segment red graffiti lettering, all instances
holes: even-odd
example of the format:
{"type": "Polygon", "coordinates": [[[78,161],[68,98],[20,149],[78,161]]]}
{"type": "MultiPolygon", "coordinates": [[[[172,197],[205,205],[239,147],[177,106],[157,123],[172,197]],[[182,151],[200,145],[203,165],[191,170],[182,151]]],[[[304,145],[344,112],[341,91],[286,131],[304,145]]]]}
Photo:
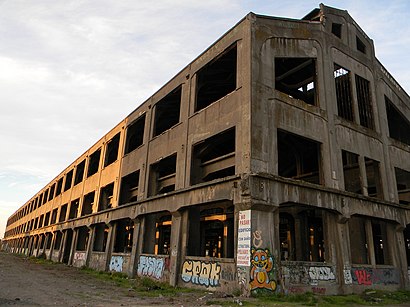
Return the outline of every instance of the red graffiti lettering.
{"type": "Polygon", "coordinates": [[[359,285],[372,285],[371,275],[364,270],[357,270],[354,272],[355,274],[359,285]]]}
{"type": "Polygon", "coordinates": [[[322,295],[326,294],[326,288],[312,287],[312,292],[316,294],[324,294],[322,295]]]}

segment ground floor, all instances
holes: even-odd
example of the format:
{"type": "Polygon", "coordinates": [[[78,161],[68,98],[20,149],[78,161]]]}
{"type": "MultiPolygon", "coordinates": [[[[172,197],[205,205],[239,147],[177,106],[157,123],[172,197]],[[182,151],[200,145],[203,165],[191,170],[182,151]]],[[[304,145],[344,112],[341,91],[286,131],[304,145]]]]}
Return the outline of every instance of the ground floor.
{"type": "MultiPolygon", "coordinates": [[[[218,192],[218,187],[207,186],[207,193],[201,194],[202,202],[180,206],[174,206],[174,210],[159,210],[155,204],[140,203],[77,219],[2,242],[2,250],[45,258],[79,267],[86,266],[97,270],[121,272],[133,276],[145,276],[171,285],[245,294],[269,292],[335,294],[361,292],[367,288],[391,290],[409,288],[410,270],[410,223],[406,222],[408,212],[404,209],[362,198],[356,198],[348,194],[340,195],[331,191],[313,189],[311,185],[280,182],[267,178],[259,178],[249,181],[249,185],[241,187],[241,197],[214,197],[218,192]],[[254,194],[255,188],[267,191],[265,196],[258,199],[245,197],[254,194]]],[[[155,199],[156,203],[178,201],[188,198],[173,195],[155,199]]]]}

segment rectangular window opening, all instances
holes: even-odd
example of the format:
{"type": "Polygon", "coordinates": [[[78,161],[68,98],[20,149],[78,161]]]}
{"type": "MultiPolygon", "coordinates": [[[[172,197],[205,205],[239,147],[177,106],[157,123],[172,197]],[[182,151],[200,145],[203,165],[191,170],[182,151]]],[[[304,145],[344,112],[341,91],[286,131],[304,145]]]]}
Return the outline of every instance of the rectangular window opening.
{"type": "Polygon", "coordinates": [[[275,58],[275,89],[288,95],[293,98],[301,100],[310,105],[316,105],[317,95],[316,89],[317,85],[316,58],[275,58]]]}
{"type": "Polygon", "coordinates": [[[62,204],[60,211],[59,222],[64,222],[66,220],[67,212],[68,204],[64,204],[63,206],[62,204]]]}
{"type": "Polygon", "coordinates": [[[138,195],[139,179],[140,173],[141,172],[137,171],[123,177],[121,181],[121,185],[120,198],[119,205],[123,205],[129,203],[134,202],[138,200],[138,195]]]}
{"type": "Polygon", "coordinates": [[[360,174],[359,161],[359,155],[346,151],[342,150],[343,172],[344,178],[345,190],[353,193],[362,194],[362,187],[360,174]]]}
{"type": "Polygon", "coordinates": [[[73,174],[73,170],[70,170],[66,175],[65,179],[64,190],[65,191],[69,190],[71,188],[72,184],[73,174]]]}
{"type": "Polygon", "coordinates": [[[108,142],[106,146],[107,150],[106,151],[106,155],[105,159],[104,166],[105,167],[113,163],[117,160],[118,156],[119,145],[120,139],[120,133],[118,133],[108,142]]]}
{"type": "Polygon", "coordinates": [[[336,96],[338,111],[338,115],[343,118],[349,121],[354,122],[353,104],[351,86],[351,73],[346,69],[342,67],[337,64],[334,64],[334,76],[336,92],[336,96]]]}
{"type": "Polygon", "coordinates": [[[365,225],[365,220],[362,218],[353,216],[348,222],[349,228],[350,244],[351,256],[353,264],[370,264],[370,257],[368,247],[367,237],[365,225]]]}
{"type": "Polygon", "coordinates": [[[117,221],[116,224],[116,235],[114,245],[114,252],[117,253],[131,253],[133,242],[134,223],[133,223],[131,219],[127,218],[128,219],[122,219],[117,221]]]}
{"type": "Polygon", "coordinates": [[[198,143],[193,146],[193,154],[191,176],[191,184],[195,184],[229,176],[235,175],[235,128],[232,128],[223,132],[208,138],[198,143]]]}
{"type": "Polygon", "coordinates": [[[366,46],[362,40],[357,36],[356,37],[356,44],[357,50],[365,54],[366,54],[366,46]]]}
{"type": "Polygon", "coordinates": [[[161,194],[171,192],[175,190],[176,172],[176,161],[178,155],[174,154],[165,158],[164,158],[157,162],[151,165],[150,171],[149,192],[149,196],[161,194]]]}
{"type": "Polygon", "coordinates": [[[59,250],[61,246],[62,240],[62,232],[60,231],[58,231],[55,233],[56,237],[54,247],[55,250],[59,250]]]}
{"type": "Polygon", "coordinates": [[[100,160],[101,152],[101,148],[100,148],[94,152],[94,153],[90,155],[89,160],[88,170],[87,173],[87,177],[89,177],[97,173],[99,169],[100,160]]]}
{"type": "Polygon", "coordinates": [[[174,90],[155,104],[154,130],[153,135],[154,137],[169,129],[180,121],[180,109],[181,103],[182,87],[180,86],[174,90]]]}
{"type": "Polygon", "coordinates": [[[198,111],[206,107],[230,93],[236,89],[237,61],[237,48],[236,44],[229,48],[209,63],[207,64],[197,72],[196,97],[196,102],[195,111],[198,111]]]}
{"type": "Polygon", "coordinates": [[[56,196],[60,195],[62,191],[63,179],[63,177],[61,178],[57,181],[56,194],[56,196]]]}
{"type": "Polygon", "coordinates": [[[144,131],[145,123],[145,114],[141,116],[127,127],[126,140],[125,150],[125,154],[129,153],[137,148],[143,144],[144,131]]]}
{"type": "Polygon", "coordinates": [[[82,161],[82,162],[77,165],[76,169],[74,182],[74,186],[82,182],[84,177],[85,164],[85,160],[82,161]]]}
{"type": "Polygon", "coordinates": [[[84,196],[83,203],[82,207],[81,216],[92,214],[95,197],[95,193],[94,191],[89,193],[84,196]]]}
{"type": "Polygon", "coordinates": [[[52,211],[51,220],[51,225],[55,224],[57,220],[58,208],[57,208],[52,211]]]}
{"type": "Polygon", "coordinates": [[[376,264],[384,265],[391,264],[390,261],[387,245],[387,240],[386,223],[381,221],[372,221],[372,226],[373,242],[375,258],[376,264]]]}
{"type": "Polygon", "coordinates": [[[405,144],[410,145],[410,122],[389,99],[385,96],[385,102],[387,114],[388,123],[389,131],[389,136],[394,139],[399,141],[405,144]]]}
{"type": "Polygon", "coordinates": [[[78,217],[79,201],[79,199],[75,199],[77,200],[72,201],[70,205],[69,218],[67,219],[74,219],[78,217]]]}
{"type": "Polygon", "coordinates": [[[277,135],[278,137],[278,172],[279,176],[295,179],[317,184],[321,184],[320,147],[320,143],[294,134],[279,130],[278,131],[277,135]]]}
{"type": "Polygon", "coordinates": [[[100,197],[99,202],[98,211],[106,210],[107,209],[112,208],[114,185],[114,183],[111,183],[100,189],[100,197]]]}
{"type": "Polygon", "coordinates": [[[396,179],[399,202],[399,203],[405,205],[410,205],[410,172],[403,170],[399,168],[395,168],[395,175],[396,179]]]}
{"type": "Polygon", "coordinates": [[[51,213],[49,212],[47,212],[45,216],[44,225],[44,227],[48,226],[50,222],[50,217],[51,213]]]}
{"type": "Polygon", "coordinates": [[[360,125],[374,130],[374,120],[372,104],[372,99],[370,89],[370,82],[367,80],[357,75],[355,75],[356,86],[358,105],[360,121],[360,125]]]}
{"type": "Polygon", "coordinates": [[[381,182],[380,169],[379,162],[366,157],[365,158],[366,173],[367,179],[367,184],[368,196],[383,199],[382,187],[381,182]]]}
{"type": "Polygon", "coordinates": [[[95,238],[93,244],[93,251],[100,252],[105,252],[107,243],[109,228],[105,223],[100,223],[95,225],[95,238]]]}
{"type": "Polygon", "coordinates": [[[55,189],[56,185],[55,183],[51,186],[50,191],[48,201],[51,201],[54,197],[55,189]]]}
{"type": "Polygon", "coordinates": [[[332,23],[332,35],[333,33],[336,37],[341,38],[342,36],[342,24],[336,23],[332,23]]]}
{"type": "Polygon", "coordinates": [[[88,243],[90,231],[88,227],[84,226],[78,228],[78,236],[76,248],[77,251],[86,251],[88,243]]]}

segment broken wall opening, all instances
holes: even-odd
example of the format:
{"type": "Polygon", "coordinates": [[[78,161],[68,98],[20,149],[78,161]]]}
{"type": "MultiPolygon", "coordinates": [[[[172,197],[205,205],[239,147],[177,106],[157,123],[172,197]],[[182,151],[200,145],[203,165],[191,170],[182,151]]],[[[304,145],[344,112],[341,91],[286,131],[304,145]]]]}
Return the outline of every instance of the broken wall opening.
{"type": "Polygon", "coordinates": [[[125,150],[125,154],[129,153],[137,148],[143,144],[144,131],[145,123],[145,114],[141,116],[127,127],[126,140],[125,150]]]}
{"type": "Polygon", "coordinates": [[[100,196],[99,200],[98,211],[106,210],[107,209],[112,208],[113,195],[114,187],[114,183],[111,183],[105,186],[100,189],[100,196]]]}
{"type": "Polygon", "coordinates": [[[100,148],[94,152],[94,153],[90,155],[89,160],[88,168],[87,173],[87,177],[89,177],[93,175],[98,172],[99,168],[100,159],[101,153],[101,148],[100,148]]]}
{"type": "Polygon", "coordinates": [[[47,212],[45,216],[44,225],[44,227],[48,226],[50,222],[50,214],[51,216],[50,212],[47,212]]]}
{"type": "Polygon", "coordinates": [[[228,48],[220,55],[207,64],[197,72],[196,95],[196,102],[195,111],[198,111],[206,107],[230,93],[236,89],[237,67],[237,47],[235,43],[234,45],[228,48]]]}
{"type": "Polygon", "coordinates": [[[403,170],[399,168],[394,168],[395,172],[399,202],[401,204],[405,205],[409,205],[410,203],[410,172],[403,170]]]}
{"type": "Polygon", "coordinates": [[[60,195],[62,191],[63,178],[60,178],[57,182],[56,192],[56,196],[60,195]]]}
{"type": "Polygon", "coordinates": [[[63,206],[62,204],[60,211],[59,222],[64,222],[66,219],[67,214],[67,210],[68,204],[64,204],[63,206]]]}
{"type": "Polygon", "coordinates": [[[105,223],[100,223],[95,225],[95,237],[93,245],[93,251],[98,252],[105,252],[107,243],[109,228],[105,223]]]}
{"type": "Polygon", "coordinates": [[[56,233],[55,231],[55,237],[54,250],[59,250],[61,246],[62,240],[62,233],[61,231],[57,231],[56,233]]]}
{"type": "Polygon", "coordinates": [[[179,86],[170,93],[155,104],[154,128],[153,133],[154,137],[169,129],[173,126],[179,123],[180,117],[180,108],[181,102],[182,88],[183,87],[179,86]]]}
{"type": "Polygon", "coordinates": [[[92,214],[93,210],[94,200],[95,202],[95,193],[94,191],[89,193],[84,196],[83,201],[82,207],[81,216],[92,214]]]}
{"type": "Polygon", "coordinates": [[[139,169],[138,171],[131,173],[127,175],[122,178],[121,183],[120,196],[119,205],[123,205],[129,203],[134,202],[138,200],[138,194],[139,180],[140,174],[139,169]]]}
{"type": "Polygon", "coordinates": [[[53,236],[51,232],[47,232],[46,235],[46,247],[45,245],[46,250],[50,250],[52,242],[53,236]]]}
{"type": "Polygon", "coordinates": [[[362,40],[357,36],[356,37],[356,46],[357,50],[365,54],[366,54],[366,46],[362,40]]]}
{"type": "Polygon", "coordinates": [[[78,214],[79,204],[79,199],[75,199],[77,200],[72,201],[70,205],[69,217],[68,220],[77,218],[78,214]]]}
{"type": "Polygon", "coordinates": [[[51,221],[50,224],[55,224],[57,220],[58,208],[54,209],[53,209],[51,217],[51,221]]]}
{"type": "Polygon", "coordinates": [[[158,195],[158,194],[167,193],[175,190],[176,174],[176,164],[177,154],[173,154],[173,155],[166,157],[155,163],[151,165],[150,171],[149,192],[149,196],[158,195]]]}
{"type": "Polygon", "coordinates": [[[279,176],[301,180],[317,184],[321,184],[320,143],[279,129],[277,133],[278,141],[278,172],[279,176]]]}
{"type": "Polygon", "coordinates": [[[312,58],[275,58],[275,89],[288,95],[293,98],[301,100],[310,105],[316,105],[317,97],[317,82],[316,59],[312,58]]]}
{"type": "Polygon", "coordinates": [[[335,63],[334,66],[334,76],[336,92],[336,98],[338,111],[338,115],[343,118],[349,121],[354,122],[354,114],[351,85],[351,73],[350,71],[335,63]]]}
{"type": "Polygon", "coordinates": [[[392,138],[408,145],[410,145],[410,122],[386,96],[385,101],[389,131],[389,136],[392,138]]]}
{"type": "Polygon", "coordinates": [[[74,186],[82,182],[83,180],[85,168],[85,160],[82,161],[82,162],[77,165],[75,175],[74,182],[74,186]]]}
{"type": "Polygon", "coordinates": [[[43,203],[41,204],[45,204],[47,202],[48,198],[48,194],[49,190],[48,189],[44,192],[43,197],[43,203]]]}
{"type": "Polygon", "coordinates": [[[65,179],[64,190],[65,191],[69,190],[71,188],[72,184],[73,174],[73,170],[70,170],[66,175],[65,179]]]}
{"type": "Polygon", "coordinates": [[[368,196],[383,199],[383,194],[381,181],[380,170],[380,164],[378,161],[365,157],[365,164],[367,180],[367,186],[368,196]]]}
{"type": "Polygon", "coordinates": [[[372,103],[372,99],[370,87],[370,82],[367,80],[355,74],[356,87],[359,115],[360,121],[360,125],[374,130],[374,119],[372,103]]]}
{"type": "Polygon", "coordinates": [[[332,23],[332,27],[331,31],[336,37],[341,38],[342,36],[342,24],[336,23],[332,23]]]}
{"type": "Polygon", "coordinates": [[[343,171],[344,179],[345,190],[353,193],[362,194],[362,186],[360,173],[359,160],[359,155],[346,151],[342,150],[343,171]]]}
{"type": "Polygon", "coordinates": [[[144,230],[143,253],[149,254],[162,255],[169,255],[171,238],[172,215],[168,211],[145,215],[144,220],[145,225],[144,230]]]}
{"type": "Polygon", "coordinates": [[[298,261],[321,262],[325,262],[325,244],[324,235],[323,214],[324,210],[307,208],[300,205],[281,205],[279,212],[279,234],[281,253],[281,260],[286,261],[298,261]]]}
{"type": "Polygon", "coordinates": [[[366,232],[365,223],[362,218],[356,216],[352,216],[348,222],[349,227],[350,245],[352,264],[370,264],[370,257],[368,249],[368,245],[366,232]]]}
{"type": "Polygon", "coordinates": [[[235,175],[235,128],[232,128],[225,131],[204,140],[198,143],[193,146],[193,153],[191,175],[191,184],[195,184],[229,176],[235,175]]]}
{"type": "Polygon", "coordinates": [[[56,184],[54,183],[50,188],[49,198],[48,201],[50,201],[54,198],[55,188],[56,184]]]}
{"type": "Polygon", "coordinates": [[[115,228],[116,226],[116,235],[114,243],[114,248],[113,252],[118,253],[131,253],[133,242],[134,223],[133,223],[131,219],[127,218],[116,221],[115,228]]]}
{"type": "Polygon", "coordinates": [[[85,226],[81,226],[83,227],[79,227],[77,231],[78,231],[77,243],[76,248],[77,251],[86,251],[88,243],[90,232],[89,228],[85,226]]]}
{"type": "Polygon", "coordinates": [[[227,258],[234,258],[234,206],[195,206],[189,208],[189,229],[188,238],[187,255],[192,256],[206,257],[227,258]]]}
{"type": "Polygon", "coordinates": [[[106,153],[105,157],[104,166],[105,167],[113,163],[117,160],[118,156],[119,147],[120,137],[120,133],[118,133],[109,141],[108,142],[106,146],[106,153]]]}

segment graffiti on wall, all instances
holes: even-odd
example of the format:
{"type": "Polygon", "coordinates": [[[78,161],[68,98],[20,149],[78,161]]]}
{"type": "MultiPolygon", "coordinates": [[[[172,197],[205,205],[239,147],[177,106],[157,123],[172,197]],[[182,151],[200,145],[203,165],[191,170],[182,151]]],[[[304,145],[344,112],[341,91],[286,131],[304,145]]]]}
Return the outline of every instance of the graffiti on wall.
{"type": "Polygon", "coordinates": [[[190,260],[186,260],[183,264],[181,277],[184,282],[209,287],[209,286],[214,287],[220,286],[221,271],[221,267],[219,263],[199,261],[190,260]]]}
{"type": "Polygon", "coordinates": [[[253,233],[253,238],[252,242],[254,247],[256,248],[260,248],[261,247],[263,243],[262,236],[262,231],[258,230],[255,230],[253,233]]]}
{"type": "Polygon", "coordinates": [[[319,266],[321,267],[311,266],[313,267],[309,267],[309,276],[313,284],[314,283],[323,280],[323,281],[327,281],[334,280],[336,279],[331,267],[325,267],[319,266]]]}
{"type": "Polygon", "coordinates": [[[353,282],[352,278],[351,269],[345,267],[343,271],[344,275],[344,281],[345,285],[351,285],[353,282]]]}
{"type": "Polygon", "coordinates": [[[84,252],[75,252],[74,255],[74,260],[77,261],[84,261],[86,257],[86,253],[84,252]]]}
{"type": "Polygon", "coordinates": [[[310,285],[315,286],[319,284],[319,282],[324,282],[331,283],[336,281],[336,279],[334,271],[334,267],[328,266],[311,266],[300,264],[295,265],[287,265],[282,267],[282,274],[284,281],[285,285],[310,285]]]}
{"type": "Polygon", "coordinates": [[[259,289],[263,289],[276,290],[276,283],[273,279],[273,272],[274,264],[273,257],[268,249],[258,249],[252,248],[251,253],[251,260],[250,283],[250,289],[253,290],[259,289]]]}
{"type": "Polygon", "coordinates": [[[110,271],[121,272],[122,272],[123,268],[123,257],[121,256],[112,256],[111,259],[110,263],[109,268],[110,271]]]}
{"type": "Polygon", "coordinates": [[[138,275],[143,276],[152,277],[156,279],[161,279],[163,275],[163,271],[165,266],[165,262],[164,258],[158,258],[150,256],[145,256],[141,255],[139,259],[138,268],[137,273],[138,271],[138,275]]]}
{"type": "Polygon", "coordinates": [[[399,284],[400,278],[398,269],[394,268],[379,269],[367,268],[353,268],[352,271],[352,283],[355,284],[369,286],[377,284],[388,285],[395,284],[399,284]]]}

